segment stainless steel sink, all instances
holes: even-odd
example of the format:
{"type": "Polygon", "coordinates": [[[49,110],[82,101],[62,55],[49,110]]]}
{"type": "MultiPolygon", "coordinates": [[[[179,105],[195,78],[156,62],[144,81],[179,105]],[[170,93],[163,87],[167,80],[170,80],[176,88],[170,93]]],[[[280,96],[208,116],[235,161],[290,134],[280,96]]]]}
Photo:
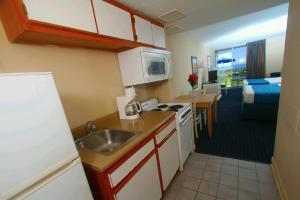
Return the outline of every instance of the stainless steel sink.
{"type": "Polygon", "coordinates": [[[110,154],[114,152],[136,137],[139,134],[136,132],[131,132],[127,131],[110,129],[105,129],[107,130],[98,130],[91,133],[91,134],[80,139],[76,142],[77,146],[77,147],[87,149],[94,151],[98,153],[106,154],[110,154]]]}

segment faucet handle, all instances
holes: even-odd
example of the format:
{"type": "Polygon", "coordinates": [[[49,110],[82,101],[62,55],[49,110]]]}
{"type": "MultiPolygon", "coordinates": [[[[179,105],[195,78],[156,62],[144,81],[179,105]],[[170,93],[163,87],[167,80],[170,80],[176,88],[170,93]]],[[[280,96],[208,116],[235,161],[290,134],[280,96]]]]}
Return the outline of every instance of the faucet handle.
{"type": "Polygon", "coordinates": [[[96,126],[93,122],[89,121],[86,123],[85,130],[86,134],[89,135],[90,134],[98,128],[96,126]]]}

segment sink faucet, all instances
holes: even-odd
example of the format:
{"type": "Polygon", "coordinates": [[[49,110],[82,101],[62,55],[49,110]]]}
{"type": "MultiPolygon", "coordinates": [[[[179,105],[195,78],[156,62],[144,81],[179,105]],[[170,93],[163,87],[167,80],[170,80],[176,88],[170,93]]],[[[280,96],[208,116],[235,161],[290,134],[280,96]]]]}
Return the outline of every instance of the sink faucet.
{"type": "Polygon", "coordinates": [[[86,123],[85,130],[86,135],[90,135],[91,134],[96,130],[96,126],[93,122],[89,121],[86,123]]]}

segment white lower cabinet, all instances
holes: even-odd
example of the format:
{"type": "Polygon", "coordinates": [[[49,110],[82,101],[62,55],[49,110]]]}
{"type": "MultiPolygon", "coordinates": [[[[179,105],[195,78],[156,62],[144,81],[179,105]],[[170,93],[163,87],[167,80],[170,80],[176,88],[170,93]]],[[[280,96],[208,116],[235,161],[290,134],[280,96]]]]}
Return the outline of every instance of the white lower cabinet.
{"type": "Polygon", "coordinates": [[[153,140],[150,140],[149,142],[142,147],[136,152],[120,166],[113,172],[110,175],[109,173],[109,178],[112,186],[114,187],[122,181],[129,173],[131,171],[155,148],[155,145],[153,140]]]}
{"type": "Polygon", "coordinates": [[[160,186],[159,173],[158,171],[156,155],[154,153],[152,156],[139,170],[126,184],[119,192],[115,194],[115,199],[120,200],[159,200],[162,196],[162,194],[160,186]]]}
{"type": "Polygon", "coordinates": [[[179,167],[179,150],[177,133],[175,130],[165,143],[163,143],[161,147],[160,146],[158,150],[160,163],[163,186],[164,191],[168,186],[176,173],[179,167]]]}

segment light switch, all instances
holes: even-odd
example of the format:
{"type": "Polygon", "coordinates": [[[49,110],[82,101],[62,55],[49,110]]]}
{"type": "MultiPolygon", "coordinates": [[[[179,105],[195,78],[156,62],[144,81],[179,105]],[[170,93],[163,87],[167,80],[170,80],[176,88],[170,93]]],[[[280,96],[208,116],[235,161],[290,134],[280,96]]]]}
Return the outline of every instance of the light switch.
{"type": "Polygon", "coordinates": [[[299,109],[295,106],[291,104],[290,104],[287,109],[286,112],[286,116],[285,120],[287,124],[288,128],[289,127],[293,134],[296,134],[297,133],[297,129],[299,118],[299,109]]]}

